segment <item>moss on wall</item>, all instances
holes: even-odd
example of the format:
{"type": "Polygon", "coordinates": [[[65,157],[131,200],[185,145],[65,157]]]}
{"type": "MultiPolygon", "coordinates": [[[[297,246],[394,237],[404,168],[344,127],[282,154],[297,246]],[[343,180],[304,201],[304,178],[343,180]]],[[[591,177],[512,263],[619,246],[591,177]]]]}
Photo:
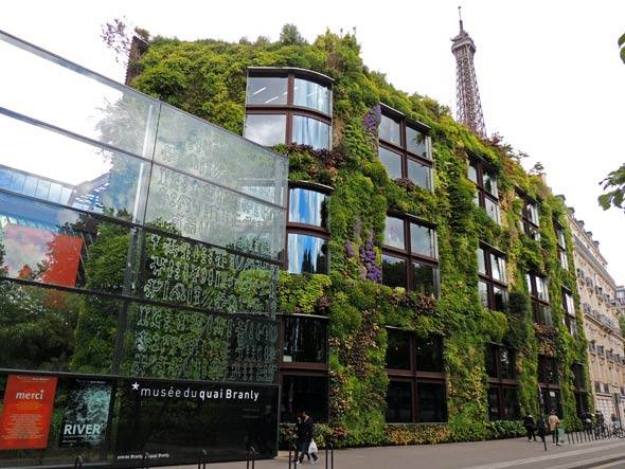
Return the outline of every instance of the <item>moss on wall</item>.
{"type": "MultiPolygon", "coordinates": [[[[499,142],[482,140],[452,119],[448,110],[425,96],[407,94],[392,87],[381,73],[371,72],[362,62],[356,37],[325,32],[313,44],[247,43],[233,44],[210,40],[190,42],[157,38],[137,65],[140,72],[133,83],[136,88],[240,134],[244,122],[246,70],[248,66],[292,66],[315,70],[334,78],[333,151],[321,152],[294,145],[276,147],[290,156],[290,179],[315,181],[335,187],[329,206],[331,271],[329,275],[281,276],[279,305],[283,313],[318,313],[329,315],[330,423],[324,430],[341,437],[341,444],[348,445],[466,440],[497,437],[519,432],[518,424],[489,422],[486,397],[487,383],[484,361],[485,343],[508,341],[518,350],[517,370],[519,378],[521,412],[537,412],[537,356],[540,350],[555,354],[558,361],[566,425],[576,425],[571,363],[586,362],[584,333],[571,338],[563,324],[561,289],[564,285],[577,295],[574,273],[560,269],[553,225],[554,218],[567,227],[564,204],[551,193],[539,177],[526,174],[512,150],[499,142]],[[449,420],[443,427],[413,426],[400,429],[384,424],[386,381],[384,366],[386,339],[385,325],[401,326],[423,336],[436,332],[444,336],[449,420]],[[385,214],[390,209],[412,214],[436,224],[440,259],[441,295],[438,301],[398,289],[392,289],[372,281],[379,269],[385,214]],[[367,115],[382,102],[431,127],[435,168],[434,192],[391,182],[377,156],[377,138],[367,115]],[[510,284],[510,311],[506,314],[485,310],[478,300],[476,250],[480,239],[507,252],[510,284]],[[498,226],[472,202],[475,190],[467,175],[468,154],[483,158],[497,170],[501,198],[502,226],[498,226]],[[530,268],[549,277],[554,330],[535,330],[523,272],[530,268]],[[519,229],[521,202],[516,196],[516,188],[541,201],[540,242],[527,239],[519,229]]],[[[573,243],[566,228],[569,248],[573,243]]]]}

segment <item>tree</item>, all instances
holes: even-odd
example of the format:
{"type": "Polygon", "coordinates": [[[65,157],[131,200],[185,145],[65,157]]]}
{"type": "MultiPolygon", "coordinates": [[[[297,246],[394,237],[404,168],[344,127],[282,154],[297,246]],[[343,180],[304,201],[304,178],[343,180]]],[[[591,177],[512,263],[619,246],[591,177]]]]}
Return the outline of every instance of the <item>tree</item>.
{"type": "Polygon", "coordinates": [[[625,64],[625,33],[618,39],[618,44],[620,49],[620,53],[621,59],[625,64]]]}
{"type": "Polygon", "coordinates": [[[282,29],[280,36],[279,42],[284,45],[294,45],[307,44],[306,40],[302,37],[297,28],[294,24],[285,24],[282,29]]]}

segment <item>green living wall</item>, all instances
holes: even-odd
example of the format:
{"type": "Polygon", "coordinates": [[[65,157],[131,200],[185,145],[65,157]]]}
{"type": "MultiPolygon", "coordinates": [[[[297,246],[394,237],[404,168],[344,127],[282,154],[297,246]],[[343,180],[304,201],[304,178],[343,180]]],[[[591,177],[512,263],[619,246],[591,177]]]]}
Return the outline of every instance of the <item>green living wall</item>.
{"type": "MultiPolygon", "coordinates": [[[[565,204],[552,195],[539,176],[524,172],[513,150],[496,139],[485,141],[454,121],[448,110],[427,97],[396,90],[382,74],[370,71],[360,59],[360,49],[355,37],[325,32],[312,44],[288,40],[229,43],[211,40],[188,42],[157,37],[132,69],[137,72],[131,86],[235,132],[242,133],[245,110],[246,73],[249,66],[293,66],[317,71],[334,78],[333,150],[328,152],[297,146],[282,146],[275,148],[290,155],[290,179],[319,182],[335,188],[329,203],[330,275],[281,276],[279,310],[285,314],[323,314],[329,317],[330,419],[327,426],[319,426],[325,436],[331,435],[341,445],[401,444],[482,439],[514,435],[520,430],[519,422],[489,422],[486,396],[488,381],[485,369],[485,344],[507,341],[517,349],[520,411],[538,413],[537,354],[554,355],[558,362],[566,426],[576,425],[571,366],[574,362],[586,363],[584,332],[571,337],[563,323],[562,285],[577,294],[574,272],[559,268],[554,219],[567,228],[565,204]],[[385,423],[385,396],[388,380],[384,369],[387,325],[402,327],[423,336],[433,333],[443,334],[449,422],[445,425],[393,425],[385,423]],[[388,209],[414,215],[436,224],[439,249],[441,293],[437,300],[372,282],[380,268],[385,217],[388,209]],[[375,113],[380,102],[430,126],[435,166],[434,192],[390,180],[377,155],[375,113]],[[510,307],[506,314],[482,308],[478,297],[476,249],[480,240],[507,252],[510,307]],[[503,223],[499,227],[473,201],[475,187],[467,178],[468,154],[484,159],[497,170],[503,223]],[[534,326],[524,274],[529,269],[548,276],[554,327],[534,326]],[[540,202],[540,242],[525,237],[519,227],[522,201],[515,195],[518,189],[540,202]]],[[[572,244],[570,234],[565,227],[569,249],[572,244]]],[[[568,250],[569,265],[573,266],[572,253],[568,250]]]]}

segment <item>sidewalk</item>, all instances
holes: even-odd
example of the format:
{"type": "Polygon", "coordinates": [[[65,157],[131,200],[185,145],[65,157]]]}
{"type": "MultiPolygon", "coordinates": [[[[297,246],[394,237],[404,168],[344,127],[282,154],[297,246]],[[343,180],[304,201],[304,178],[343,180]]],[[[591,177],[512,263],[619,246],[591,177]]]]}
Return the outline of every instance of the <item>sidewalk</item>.
{"type": "MultiPolygon", "coordinates": [[[[625,467],[625,439],[614,439],[570,445],[565,443],[560,448],[548,443],[548,452],[544,451],[542,443],[529,442],[524,438],[481,442],[461,443],[415,446],[358,448],[358,449],[335,450],[335,469],[388,469],[411,468],[438,469],[505,469],[510,468],[533,469],[567,469],[593,467],[625,467]],[[619,465],[618,460],[623,460],[619,465]]],[[[281,452],[275,460],[256,462],[255,469],[286,469],[288,465],[287,454],[281,452]]],[[[241,469],[246,467],[245,462],[206,465],[211,469],[241,469]]],[[[324,452],[322,450],[320,460],[315,468],[325,468],[324,452]]],[[[305,462],[297,468],[309,467],[309,463],[305,462]]]]}

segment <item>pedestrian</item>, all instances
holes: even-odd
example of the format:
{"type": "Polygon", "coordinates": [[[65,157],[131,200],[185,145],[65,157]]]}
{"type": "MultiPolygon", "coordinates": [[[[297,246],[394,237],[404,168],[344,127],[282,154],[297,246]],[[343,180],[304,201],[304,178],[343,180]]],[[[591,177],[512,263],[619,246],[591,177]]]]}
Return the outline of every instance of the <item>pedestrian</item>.
{"type": "Polygon", "coordinates": [[[523,419],[523,424],[526,430],[528,438],[528,442],[532,440],[537,441],[536,438],[536,423],[534,418],[529,412],[523,419]]]}
{"type": "Polygon", "coordinates": [[[552,410],[548,418],[549,429],[552,433],[553,437],[553,443],[559,446],[559,439],[558,430],[560,425],[560,421],[557,415],[555,410],[552,410]]]}
{"type": "Polygon", "coordinates": [[[585,412],[584,412],[582,416],[584,429],[586,433],[590,435],[592,428],[592,414],[587,411],[585,412]]]}
{"type": "Polygon", "coordinates": [[[546,423],[544,417],[541,415],[539,419],[537,432],[543,443],[545,443],[546,429],[546,423]]]}
{"type": "Polygon", "coordinates": [[[598,410],[595,415],[596,427],[596,435],[599,437],[605,437],[605,418],[601,411],[599,410],[598,410]]]}
{"type": "Polygon", "coordinates": [[[300,425],[297,431],[298,440],[299,458],[296,462],[297,465],[303,463],[304,456],[307,456],[309,461],[312,456],[312,463],[315,464],[318,460],[318,456],[315,451],[311,453],[310,448],[313,441],[314,429],[314,422],[312,418],[306,411],[302,411],[300,418],[301,420],[300,425]]]}

